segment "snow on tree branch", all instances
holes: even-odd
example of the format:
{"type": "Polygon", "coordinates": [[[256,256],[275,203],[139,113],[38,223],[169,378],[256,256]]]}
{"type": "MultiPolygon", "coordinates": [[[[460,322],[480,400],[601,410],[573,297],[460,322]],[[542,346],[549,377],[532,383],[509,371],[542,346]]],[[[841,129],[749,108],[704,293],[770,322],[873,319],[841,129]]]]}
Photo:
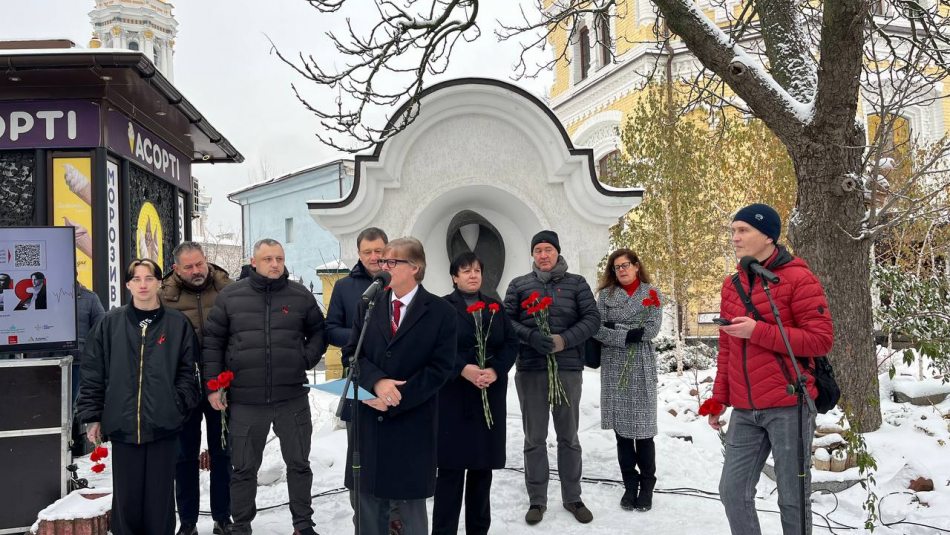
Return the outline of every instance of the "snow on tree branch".
{"type": "Polygon", "coordinates": [[[684,41],[690,50],[704,66],[724,80],[741,99],[779,135],[796,131],[809,122],[813,111],[811,103],[797,100],[769,74],[759,60],[745,50],[733,35],[729,35],[712,21],[689,0],[655,0],[670,29],[684,41]]]}

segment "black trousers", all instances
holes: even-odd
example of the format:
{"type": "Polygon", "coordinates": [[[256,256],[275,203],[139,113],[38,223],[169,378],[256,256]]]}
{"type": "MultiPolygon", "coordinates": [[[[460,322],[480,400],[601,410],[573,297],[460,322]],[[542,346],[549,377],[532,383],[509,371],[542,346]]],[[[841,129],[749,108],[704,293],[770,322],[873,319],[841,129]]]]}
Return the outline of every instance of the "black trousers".
{"type": "Polygon", "coordinates": [[[290,511],[294,529],[300,530],[314,526],[310,492],[313,478],[309,462],[311,443],[312,425],[308,395],[304,395],[296,398],[267,405],[231,404],[229,428],[232,445],[231,509],[233,517],[232,532],[236,534],[251,533],[251,523],[256,514],[257,475],[261,465],[266,440],[272,424],[278,439],[283,459],[287,468],[287,482],[290,511]]]}
{"type": "Polygon", "coordinates": [[[172,535],[175,530],[174,470],[178,446],[178,435],[175,434],[158,440],[140,445],[112,442],[113,502],[111,517],[111,532],[115,535],[172,535]]]}
{"type": "Polygon", "coordinates": [[[488,533],[491,522],[490,503],[490,491],[492,479],[491,469],[481,470],[447,469],[439,468],[436,485],[433,510],[433,526],[432,535],[455,535],[458,531],[459,518],[464,494],[465,506],[465,523],[467,535],[483,535],[488,533]]]}
{"type": "Polygon", "coordinates": [[[202,419],[206,421],[207,439],[210,462],[210,502],[212,518],[216,521],[225,523],[230,522],[230,489],[231,469],[230,438],[223,448],[221,440],[221,413],[212,408],[206,398],[201,400],[185,423],[180,435],[179,450],[176,468],[176,498],[179,519],[182,525],[193,525],[197,523],[199,512],[199,457],[202,431],[201,427],[202,419]]]}
{"type": "Polygon", "coordinates": [[[640,481],[651,485],[655,483],[656,477],[655,445],[653,438],[641,439],[626,438],[615,433],[617,442],[618,460],[625,486],[629,490],[635,490],[640,481]]]}

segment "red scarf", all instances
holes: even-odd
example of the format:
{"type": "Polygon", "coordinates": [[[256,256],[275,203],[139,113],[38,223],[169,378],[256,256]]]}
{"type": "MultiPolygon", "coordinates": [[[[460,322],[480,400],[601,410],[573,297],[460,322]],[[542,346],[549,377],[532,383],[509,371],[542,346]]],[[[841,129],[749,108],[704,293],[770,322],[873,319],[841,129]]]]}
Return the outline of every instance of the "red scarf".
{"type": "Polygon", "coordinates": [[[636,292],[639,287],[640,283],[640,279],[636,278],[633,282],[628,285],[623,285],[622,288],[624,289],[628,296],[632,296],[636,292]]]}

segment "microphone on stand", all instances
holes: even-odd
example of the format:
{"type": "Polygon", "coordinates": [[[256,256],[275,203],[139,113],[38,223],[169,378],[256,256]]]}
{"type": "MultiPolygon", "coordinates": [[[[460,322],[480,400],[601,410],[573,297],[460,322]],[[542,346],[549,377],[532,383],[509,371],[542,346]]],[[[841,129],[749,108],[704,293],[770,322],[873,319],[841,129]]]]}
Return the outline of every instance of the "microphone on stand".
{"type": "Polygon", "coordinates": [[[373,282],[371,284],[363,294],[361,298],[364,303],[368,302],[374,299],[378,292],[389,286],[392,277],[390,273],[386,271],[380,271],[374,278],[373,282]]]}
{"type": "Polygon", "coordinates": [[[774,284],[779,282],[779,277],[764,267],[757,259],[752,256],[745,256],[739,260],[740,267],[748,273],[752,273],[756,274],[767,281],[774,284]]]}

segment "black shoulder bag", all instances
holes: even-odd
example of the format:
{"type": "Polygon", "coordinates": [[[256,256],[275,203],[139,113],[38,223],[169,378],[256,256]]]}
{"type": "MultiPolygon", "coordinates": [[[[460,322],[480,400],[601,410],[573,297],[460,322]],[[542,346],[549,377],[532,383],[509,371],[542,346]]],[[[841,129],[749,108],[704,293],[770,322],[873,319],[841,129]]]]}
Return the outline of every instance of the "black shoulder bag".
{"type": "Polygon", "coordinates": [[[601,361],[602,343],[591,336],[585,342],[583,348],[585,364],[588,367],[595,369],[599,368],[601,365],[601,361]]]}

